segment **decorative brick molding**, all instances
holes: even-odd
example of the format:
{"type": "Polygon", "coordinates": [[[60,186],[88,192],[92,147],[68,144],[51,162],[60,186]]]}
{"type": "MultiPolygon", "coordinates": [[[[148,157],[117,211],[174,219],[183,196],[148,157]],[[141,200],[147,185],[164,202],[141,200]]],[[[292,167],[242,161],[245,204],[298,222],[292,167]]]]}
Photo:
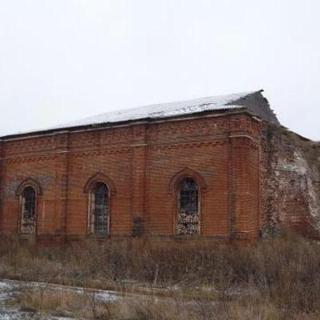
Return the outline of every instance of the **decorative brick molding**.
{"type": "Polygon", "coordinates": [[[117,192],[116,189],[114,182],[106,175],[100,172],[99,172],[89,179],[84,188],[84,193],[88,193],[92,190],[95,185],[95,184],[100,182],[106,184],[112,196],[115,196],[117,192]]]}
{"type": "Polygon", "coordinates": [[[56,155],[57,154],[53,153],[50,155],[37,156],[13,157],[9,157],[4,159],[5,162],[9,164],[13,164],[29,162],[37,162],[44,161],[55,160],[56,159],[56,155]]]}
{"type": "Polygon", "coordinates": [[[38,196],[41,196],[43,193],[41,186],[37,181],[32,178],[27,178],[19,185],[16,191],[16,195],[17,197],[21,196],[23,192],[26,187],[32,187],[35,191],[38,196]]]}
{"type": "Polygon", "coordinates": [[[208,186],[205,180],[201,175],[201,174],[194,170],[187,167],[177,173],[171,180],[170,182],[169,189],[170,193],[176,192],[179,185],[183,179],[188,178],[193,178],[199,186],[202,193],[207,191],[208,187],[208,186]]]}

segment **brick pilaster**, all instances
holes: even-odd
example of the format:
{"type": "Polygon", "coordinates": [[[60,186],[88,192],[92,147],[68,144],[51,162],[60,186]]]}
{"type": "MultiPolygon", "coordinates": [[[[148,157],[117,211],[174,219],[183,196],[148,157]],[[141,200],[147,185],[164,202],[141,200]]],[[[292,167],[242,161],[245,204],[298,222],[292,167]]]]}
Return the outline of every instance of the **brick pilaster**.
{"type": "Polygon", "coordinates": [[[230,239],[233,240],[236,236],[236,207],[235,209],[236,197],[235,175],[234,168],[234,162],[235,152],[233,146],[233,139],[229,138],[228,149],[228,219],[229,225],[230,239]]]}
{"type": "Polygon", "coordinates": [[[146,129],[145,125],[142,125],[133,127],[133,142],[131,146],[133,148],[132,157],[132,207],[133,229],[132,231],[133,235],[142,235],[144,227],[145,213],[145,177],[146,155],[146,129]]]}
{"type": "Polygon", "coordinates": [[[65,238],[67,231],[67,221],[68,199],[68,181],[69,159],[68,153],[69,149],[69,136],[68,132],[58,132],[55,137],[55,147],[56,157],[55,164],[56,170],[55,185],[56,193],[55,191],[56,200],[55,198],[57,219],[56,224],[56,234],[63,239],[65,238]]]}
{"type": "Polygon", "coordinates": [[[230,192],[230,201],[229,205],[231,209],[230,211],[231,217],[231,239],[251,239],[257,237],[257,230],[260,206],[259,205],[259,149],[257,144],[252,137],[245,135],[230,135],[231,146],[230,169],[231,177],[230,181],[231,185],[230,192]]]}

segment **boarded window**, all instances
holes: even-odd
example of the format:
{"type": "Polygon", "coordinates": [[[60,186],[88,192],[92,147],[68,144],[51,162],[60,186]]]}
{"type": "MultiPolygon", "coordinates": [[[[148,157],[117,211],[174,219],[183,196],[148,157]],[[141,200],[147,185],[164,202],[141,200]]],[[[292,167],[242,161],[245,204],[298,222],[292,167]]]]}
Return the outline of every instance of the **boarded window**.
{"type": "Polygon", "coordinates": [[[31,234],[35,233],[36,227],[36,195],[35,190],[31,187],[30,186],[25,188],[22,194],[22,208],[21,227],[21,231],[22,233],[31,234]]]}
{"type": "Polygon", "coordinates": [[[107,186],[103,183],[97,183],[93,191],[92,196],[92,201],[91,224],[91,232],[98,236],[104,237],[108,235],[109,227],[109,192],[107,186]]]}
{"type": "Polygon", "coordinates": [[[180,184],[178,192],[178,211],[177,234],[180,235],[194,235],[199,233],[200,220],[199,207],[199,190],[198,186],[195,181],[191,178],[185,178],[180,184]]]}

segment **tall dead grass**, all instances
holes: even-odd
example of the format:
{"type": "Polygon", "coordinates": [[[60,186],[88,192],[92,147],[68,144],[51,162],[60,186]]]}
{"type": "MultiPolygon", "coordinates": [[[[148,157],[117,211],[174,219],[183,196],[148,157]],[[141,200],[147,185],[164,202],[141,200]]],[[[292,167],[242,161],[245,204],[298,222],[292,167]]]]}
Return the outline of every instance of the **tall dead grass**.
{"type": "MultiPolygon", "coordinates": [[[[208,241],[151,241],[144,239],[111,240],[104,242],[87,241],[69,245],[62,249],[45,249],[24,245],[13,239],[2,240],[0,247],[0,276],[27,280],[51,282],[72,285],[129,291],[133,288],[137,289],[147,288],[149,293],[169,296],[173,299],[179,295],[179,305],[184,301],[193,301],[193,306],[198,304],[201,310],[196,312],[197,316],[203,313],[202,319],[209,319],[214,316],[205,313],[215,312],[215,319],[242,319],[239,314],[248,314],[247,319],[294,319],[298,314],[303,319],[316,319],[320,314],[320,247],[319,243],[291,235],[287,235],[280,239],[263,240],[253,246],[241,247],[227,246],[208,241]],[[218,302],[218,306],[212,306],[212,302],[218,302]]],[[[140,304],[134,306],[130,305],[126,307],[131,313],[156,312],[152,308],[158,309],[159,305],[149,304],[149,309],[140,304]]],[[[171,319],[163,317],[172,308],[166,307],[167,312],[162,312],[162,318],[154,316],[145,319],[171,319]]],[[[172,319],[179,319],[180,311],[174,318],[172,313],[172,319]]],[[[143,319],[141,315],[134,319],[143,319]]]]}

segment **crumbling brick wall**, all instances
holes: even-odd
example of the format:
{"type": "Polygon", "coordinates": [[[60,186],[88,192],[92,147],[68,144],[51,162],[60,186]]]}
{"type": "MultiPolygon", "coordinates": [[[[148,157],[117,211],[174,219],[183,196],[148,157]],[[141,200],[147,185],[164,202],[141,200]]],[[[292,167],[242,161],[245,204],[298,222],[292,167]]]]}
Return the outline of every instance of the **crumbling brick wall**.
{"type": "Polygon", "coordinates": [[[320,144],[306,139],[282,127],[278,127],[267,125],[264,132],[263,147],[264,154],[262,166],[264,167],[263,191],[263,206],[262,235],[267,236],[279,234],[285,229],[290,229],[309,236],[318,238],[320,235],[320,144]]]}

